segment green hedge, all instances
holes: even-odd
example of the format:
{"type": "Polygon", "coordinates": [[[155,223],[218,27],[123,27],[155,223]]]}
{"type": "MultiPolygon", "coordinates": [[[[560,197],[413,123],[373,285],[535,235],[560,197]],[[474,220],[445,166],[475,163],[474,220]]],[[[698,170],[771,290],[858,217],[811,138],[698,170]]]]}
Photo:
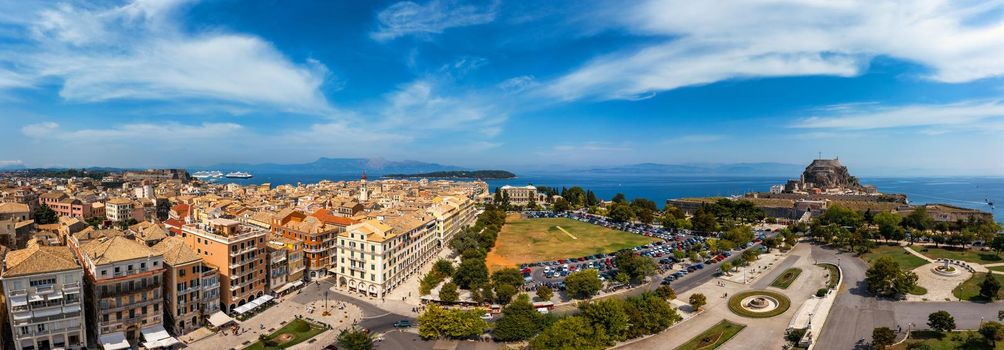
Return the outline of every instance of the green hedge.
{"type": "Polygon", "coordinates": [[[744,317],[755,318],[767,318],[779,315],[787,311],[790,307],[790,299],[779,293],[763,290],[757,291],[749,291],[738,293],[730,298],[728,304],[731,311],[736,314],[744,317]],[[743,299],[754,295],[764,295],[772,297],[777,300],[779,304],[777,308],[773,310],[765,312],[753,312],[743,308],[740,304],[743,299]]]}

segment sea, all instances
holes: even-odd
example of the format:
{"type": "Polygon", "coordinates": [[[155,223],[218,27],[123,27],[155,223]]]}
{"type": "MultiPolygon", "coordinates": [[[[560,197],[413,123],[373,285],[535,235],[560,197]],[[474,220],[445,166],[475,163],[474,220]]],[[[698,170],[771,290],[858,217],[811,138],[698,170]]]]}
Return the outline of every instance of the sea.
{"type": "MultiPolygon", "coordinates": [[[[522,174],[516,178],[487,181],[491,189],[505,185],[524,186],[528,184],[558,188],[578,186],[593,191],[600,198],[609,199],[618,193],[623,193],[628,199],[639,198],[649,199],[662,206],[667,199],[691,197],[740,195],[753,191],[768,191],[771,185],[783,184],[789,177],[751,176],[677,176],[577,173],[544,173],[538,174],[522,174]]],[[[875,185],[880,192],[906,194],[911,204],[940,203],[992,212],[997,221],[1004,219],[1004,177],[864,177],[860,179],[863,184],[875,185]],[[996,202],[992,208],[989,202],[996,202]]],[[[358,179],[358,175],[280,174],[255,174],[252,179],[220,179],[218,183],[259,184],[268,182],[273,185],[306,183],[314,183],[324,180],[338,181],[358,179]]]]}

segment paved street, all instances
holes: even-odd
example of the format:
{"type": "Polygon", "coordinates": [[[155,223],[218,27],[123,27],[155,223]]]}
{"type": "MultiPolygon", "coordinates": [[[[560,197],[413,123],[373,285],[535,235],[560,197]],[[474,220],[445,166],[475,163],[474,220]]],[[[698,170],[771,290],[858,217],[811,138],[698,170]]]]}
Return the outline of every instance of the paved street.
{"type": "Polygon", "coordinates": [[[898,324],[905,329],[912,323],[922,329],[926,327],[928,314],[941,310],[947,311],[954,316],[958,329],[976,329],[982,320],[996,320],[997,312],[1002,309],[1001,303],[987,304],[964,302],[914,302],[883,300],[868,295],[864,282],[865,274],[868,266],[865,262],[851,254],[842,253],[817,245],[813,245],[812,256],[819,261],[836,263],[839,256],[844,276],[844,285],[839,292],[817,345],[818,350],[868,349],[865,343],[870,342],[872,330],[876,327],[886,326],[895,329],[898,324]],[[864,344],[859,341],[864,338],[864,344]]]}

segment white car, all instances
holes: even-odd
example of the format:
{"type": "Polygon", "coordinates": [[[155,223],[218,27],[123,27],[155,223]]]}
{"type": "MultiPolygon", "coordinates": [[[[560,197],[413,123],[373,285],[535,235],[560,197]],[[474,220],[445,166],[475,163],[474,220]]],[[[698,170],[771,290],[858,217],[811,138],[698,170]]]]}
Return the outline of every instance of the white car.
{"type": "Polygon", "coordinates": [[[489,321],[493,319],[493,317],[490,313],[486,313],[479,317],[484,320],[489,321]]]}

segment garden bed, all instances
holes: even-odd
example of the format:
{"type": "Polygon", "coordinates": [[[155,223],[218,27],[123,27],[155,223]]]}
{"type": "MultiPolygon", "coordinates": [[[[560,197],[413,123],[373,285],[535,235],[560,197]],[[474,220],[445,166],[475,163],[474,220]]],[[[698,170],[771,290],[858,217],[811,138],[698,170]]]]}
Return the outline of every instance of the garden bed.
{"type": "Polygon", "coordinates": [[[801,273],[803,269],[797,268],[790,268],[786,270],[771,283],[770,286],[775,288],[786,289],[794,282],[801,273]]]}
{"type": "Polygon", "coordinates": [[[678,350],[710,350],[718,348],[732,338],[747,326],[738,324],[725,320],[722,321],[675,349],[678,350]]]}
{"type": "Polygon", "coordinates": [[[314,323],[298,318],[272,333],[259,339],[260,340],[243,349],[246,350],[265,350],[284,349],[303,342],[327,330],[327,326],[320,324],[314,323]]]}
{"type": "Polygon", "coordinates": [[[729,307],[732,312],[743,317],[756,318],[765,318],[772,317],[785,313],[790,307],[790,299],[779,293],[763,290],[758,291],[754,290],[739,293],[731,297],[728,302],[729,307]],[[749,310],[741,305],[742,301],[746,298],[760,295],[764,295],[774,299],[778,302],[777,307],[765,312],[757,312],[749,310]]]}

